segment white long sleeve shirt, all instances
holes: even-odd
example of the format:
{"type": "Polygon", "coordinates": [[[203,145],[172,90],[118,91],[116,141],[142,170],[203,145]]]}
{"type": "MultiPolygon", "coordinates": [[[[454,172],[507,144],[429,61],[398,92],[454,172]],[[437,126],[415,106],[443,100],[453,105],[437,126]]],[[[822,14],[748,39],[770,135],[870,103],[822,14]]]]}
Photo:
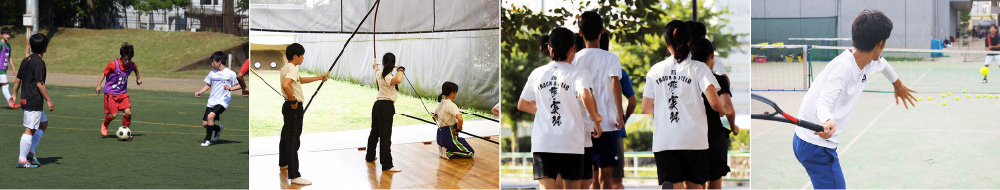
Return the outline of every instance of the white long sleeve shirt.
{"type": "Polygon", "coordinates": [[[841,54],[835,57],[813,81],[800,106],[798,118],[807,121],[819,124],[831,119],[836,120],[836,131],[831,138],[826,139],[814,134],[814,131],[801,127],[796,127],[795,134],[804,141],[827,148],[838,148],[838,136],[849,129],[851,122],[851,115],[870,75],[881,72],[889,81],[896,82],[898,77],[893,69],[884,58],[873,61],[860,70],[850,49],[845,51],[841,54]]]}

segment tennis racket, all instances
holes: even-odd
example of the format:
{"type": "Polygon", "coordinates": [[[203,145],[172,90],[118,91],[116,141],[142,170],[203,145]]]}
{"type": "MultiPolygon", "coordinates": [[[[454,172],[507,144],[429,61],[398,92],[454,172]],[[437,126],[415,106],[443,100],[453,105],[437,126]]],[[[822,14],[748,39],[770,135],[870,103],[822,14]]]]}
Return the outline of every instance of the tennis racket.
{"type": "Polygon", "coordinates": [[[790,123],[813,131],[820,132],[825,131],[822,126],[796,118],[784,112],[772,101],[762,96],[755,94],[751,94],[751,110],[752,108],[751,117],[753,119],[758,119],[790,123]]]}

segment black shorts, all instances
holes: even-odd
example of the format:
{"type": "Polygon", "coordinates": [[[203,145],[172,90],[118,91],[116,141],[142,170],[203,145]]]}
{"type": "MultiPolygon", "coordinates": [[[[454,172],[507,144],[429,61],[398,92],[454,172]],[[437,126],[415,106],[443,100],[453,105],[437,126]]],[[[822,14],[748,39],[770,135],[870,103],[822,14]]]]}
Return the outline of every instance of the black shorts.
{"type": "Polygon", "coordinates": [[[533,174],[535,180],[548,177],[554,179],[558,176],[565,180],[579,180],[583,179],[584,167],[583,163],[584,159],[583,154],[574,154],[552,153],[537,152],[533,154],[533,174]]]}
{"type": "Polygon", "coordinates": [[[208,121],[207,117],[209,113],[215,113],[214,121],[219,121],[221,118],[221,114],[227,109],[221,105],[216,105],[212,107],[206,107],[206,110],[203,116],[203,121],[208,121]]]}
{"type": "Polygon", "coordinates": [[[707,160],[709,167],[709,176],[708,180],[716,180],[720,179],[725,176],[731,171],[728,162],[728,153],[731,143],[728,137],[728,134],[726,134],[726,138],[717,138],[710,140],[709,145],[707,160]]]}
{"type": "Polygon", "coordinates": [[[594,151],[592,157],[590,157],[594,162],[594,166],[597,168],[604,168],[613,167],[617,166],[621,164],[621,159],[617,155],[618,150],[623,148],[618,142],[619,139],[617,131],[611,131],[609,132],[602,132],[601,137],[599,138],[592,138],[594,151]]]}
{"type": "Polygon", "coordinates": [[[593,149],[594,151],[593,147],[585,147],[584,149],[583,162],[583,175],[582,179],[587,180],[593,179],[593,175],[595,168],[595,164],[592,158],[594,154],[593,149]]]}
{"type": "Polygon", "coordinates": [[[664,184],[665,182],[676,183],[688,181],[693,183],[702,184],[708,181],[708,173],[707,150],[665,150],[667,151],[654,152],[657,172],[657,176],[659,184],[664,184]]]}

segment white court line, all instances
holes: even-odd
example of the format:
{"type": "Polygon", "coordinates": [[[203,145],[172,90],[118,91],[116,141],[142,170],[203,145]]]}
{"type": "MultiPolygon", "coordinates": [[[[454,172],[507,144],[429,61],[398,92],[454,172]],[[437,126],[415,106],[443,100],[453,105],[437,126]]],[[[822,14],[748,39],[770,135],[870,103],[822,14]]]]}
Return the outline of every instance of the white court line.
{"type": "MultiPolygon", "coordinates": [[[[873,119],[870,122],[862,131],[843,148],[843,150],[838,153],[838,157],[842,157],[853,144],[870,129],[871,126],[888,111],[888,110],[893,107],[894,102],[886,107],[882,112],[873,119]]],[[[930,68],[916,80],[912,84],[917,84],[921,80],[928,74],[931,69],[930,68]]],[[[805,184],[801,189],[807,189],[811,186],[811,181],[805,184]]],[[[893,95],[894,100],[897,98],[893,95]]],[[[906,103],[904,99],[904,105],[906,103]]]]}
{"type": "Polygon", "coordinates": [[[753,134],[750,140],[755,139],[768,132],[774,129],[779,127],[779,126],[783,124],[784,123],[779,123],[772,126],[772,127],[763,131],[759,133],[753,133],[753,134]]]}
{"type": "Polygon", "coordinates": [[[933,132],[937,133],[942,132],[951,132],[972,133],[1000,133],[1000,130],[922,130],[900,129],[872,129],[870,130],[879,131],[889,131],[910,132],[933,132]]]}

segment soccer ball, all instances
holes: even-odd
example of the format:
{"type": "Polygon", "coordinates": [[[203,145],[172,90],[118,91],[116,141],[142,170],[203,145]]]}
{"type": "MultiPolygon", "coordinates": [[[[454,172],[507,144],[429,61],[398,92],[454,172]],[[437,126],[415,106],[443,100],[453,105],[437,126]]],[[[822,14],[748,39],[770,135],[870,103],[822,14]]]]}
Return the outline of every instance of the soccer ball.
{"type": "Polygon", "coordinates": [[[130,140],[131,134],[130,128],[126,127],[123,126],[119,128],[116,134],[119,140],[130,140]]]}

